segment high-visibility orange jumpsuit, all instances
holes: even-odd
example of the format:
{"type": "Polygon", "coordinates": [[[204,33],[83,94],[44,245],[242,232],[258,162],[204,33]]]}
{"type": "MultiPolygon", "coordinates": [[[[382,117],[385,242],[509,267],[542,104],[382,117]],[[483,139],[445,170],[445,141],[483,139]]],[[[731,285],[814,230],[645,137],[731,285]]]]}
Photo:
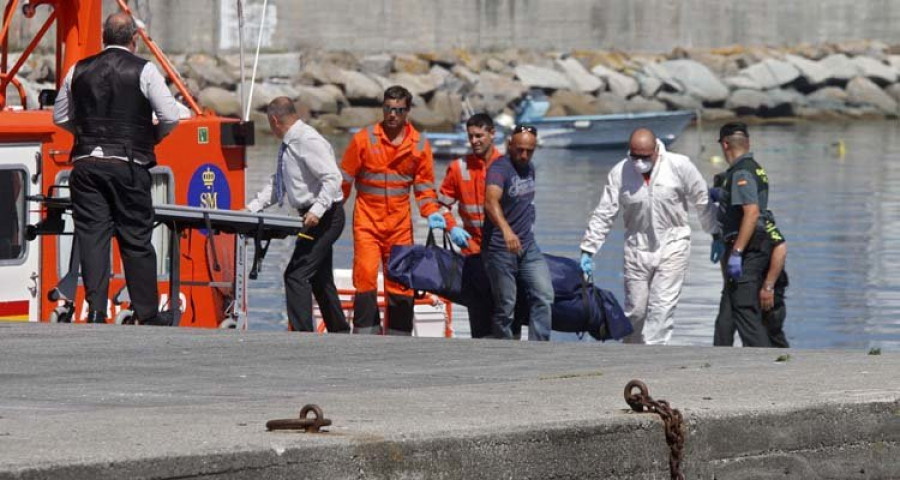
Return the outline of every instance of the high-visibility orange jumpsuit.
{"type": "Polygon", "coordinates": [[[471,154],[453,161],[449,165],[438,194],[438,202],[447,209],[444,214],[448,232],[457,224],[452,212],[452,206],[458,202],[458,212],[463,224],[463,228],[472,236],[468,243],[468,247],[463,249],[463,254],[472,254],[479,253],[481,249],[482,230],[484,219],[485,178],[487,169],[493,161],[502,155],[496,148],[492,148],[487,161],[471,154]]]}
{"type": "MultiPolygon", "coordinates": [[[[473,237],[469,239],[467,248],[461,249],[464,255],[476,254],[481,251],[482,231],[485,216],[484,209],[486,172],[493,161],[503,156],[494,146],[486,161],[470,153],[464,158],[456,159],[450,163],[438,193],[438,200],[445,209],[444,215],[448,231],[457,225],[452,213],[452,206],[458,202],[458,212],[463,224],[463,228],[473,237]]],[[[470,325],[470,333],[473,338],[485,338],[491,335],[490,319],[493,304],[489,301],[483,304],[471,303],[468,309],[470,325]]],[[[528,302],[517,299],[516,314],[517,322],[528,310],[528,302]]],[[[515,329],[519,331],[521,323],[517,323],[515,329]]]]}
{"type": "MultiPolygon", "coordinates": [[[[440,209],[433,186],[434,179],[432,151],[425,137],[408,123],[403,141],[400,145],[393,145],[379,123],[357,132],[352,138],[341,163],[344,196],[348,199],[352,185],[357,185],[353,219],[354,252],[353,281],[356,292],[353,321],[356,332],[377,333],[381,330],[377,300],[377,275],[379,262],[386,268],[391,247],[395,245],[409,245],[413,243],[413,231],[409,193],[412,187],[421,216],[426,217],[440,209]]],[[[413,292],[387,279],[386,271],[384,281],[387,300],[387,325],[389,333],[410,334],[413,327],[413,292]]]]}

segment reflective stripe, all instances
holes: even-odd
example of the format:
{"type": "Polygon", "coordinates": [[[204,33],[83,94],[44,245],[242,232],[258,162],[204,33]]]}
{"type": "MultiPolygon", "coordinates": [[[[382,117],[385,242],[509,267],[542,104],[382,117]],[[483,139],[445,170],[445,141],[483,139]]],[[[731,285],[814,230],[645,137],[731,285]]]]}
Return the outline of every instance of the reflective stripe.
{"type": "Polygon", "coordinates": [[[418,202],[418,205],[420,208],[430,203],[437,203],[437,200],[433,198],[429,197],[423,199],[418,202]]]}
{"type": "Polygon", "coordinates": [[[359,178],[364,180],[377,181],[402,182],[410,183],[414,180],[413,176],[399,174],[383,173],[372,172],[363,170],[359,174],[359,178]]]}
{"type": "Polygon", "coordinates": [[[427,139],[423,133],[420,133],[420,137],[419,141],[417,145],[417,149],[421,152],[424,152],[427,140],[427,139]]]}
{"type": "Polygon", "coordinates": [[[479,205],[475,205],[461,204],[459,208],[463,210],[464,212],[472,214],[483,214],[483,207],[479,205]]]}
{"type": "Polygon", "coordinates": [[[367,131],[370,143],[374,146],[378,144],[378,141],[376,135],[375,137],[374,128],[374,124],[373,126],[369,126],[366,130],[367,131]]]}
{"type": "Polygon", "coordinates": [[[463,223],[465,226],[469,226],[477,228],[482,228],[484,223],[483,220],[471,220],[467,218],[463,218],[463,223]]]}
{"type": "Polygon", "coordinates": [[[466,165],[462,158],[456,160],[457,165],[460,171],[461,175],[463,181],[470,181],[470,175],[466,165]]]}
{"type": "Polygon", "coordinates": [[[348,173],[344,170],[340,168],[341,175],[342,173],[343,180],[349,183],[353,183],[353,182],[355,178],[348,173]]]}
{"type": "Polygon", "coordinates": [[[433,191],[433,187],[431,184],[423,183],[418,183],[414,185],[414,191],[418,193],[424,192],[427,191],[433,191]]]}
{"type": "Polygon", "coordinates": [[[391,188],[377,187],[359,183],[356,186],[358,192],[367,194],[387,196],[408,196],[409,192],[408,188],[391,188]]]}
{"type": "Polygon", "coordinates": [[[456,199],[453,198],[439,193],[438,197],[438,201],[443,204],[448,206],[452,206],[455,202],[456,204],[456,199]]]}

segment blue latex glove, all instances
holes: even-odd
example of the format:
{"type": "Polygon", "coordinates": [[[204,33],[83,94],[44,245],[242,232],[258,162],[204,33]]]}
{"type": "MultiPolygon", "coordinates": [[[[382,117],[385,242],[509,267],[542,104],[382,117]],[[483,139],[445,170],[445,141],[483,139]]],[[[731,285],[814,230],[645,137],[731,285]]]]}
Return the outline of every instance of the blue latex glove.
{"type": "Polygon", "coordinates": [[[462,248],[468,248],[468,240],[472,237],[463,227],[456,226],[451,229],[450,234],[451,241],[458,246],[462,248]]]}
{"type": "Polygon", "coordinates": [[[723,241],[718,238],[714,238],[711,246],[710,259],[711,263],[718,263],[724,254],[726,247],[723,241]]]}
{"type": "Polygon", "coordinates": [[[723,192],[721,188],[710,188],[708,193],[710,202],[717,203],[721,201],[723,192]]]}
{"type": "Polygon", "coordinates": [[[586,276],[591,277],[593,272],[593,264],[592,255],[586,252],[582,252],[580,264],[581,268],[583,272],[586,276]]]}
{"type": "Polygon", "coordinates": [[[742,257],[740,253],[732,252],[729,258],[727,263],[726,270],[728,277],[736,280],[740,278],[742,274],[742,257]]]}
{"type": "Polygon", "coordinates": [[[428,216],[428,225],[430,229],[437,228],[446,229],[446,222],[443,216],[439,213],[434,213],[428,216]]]}

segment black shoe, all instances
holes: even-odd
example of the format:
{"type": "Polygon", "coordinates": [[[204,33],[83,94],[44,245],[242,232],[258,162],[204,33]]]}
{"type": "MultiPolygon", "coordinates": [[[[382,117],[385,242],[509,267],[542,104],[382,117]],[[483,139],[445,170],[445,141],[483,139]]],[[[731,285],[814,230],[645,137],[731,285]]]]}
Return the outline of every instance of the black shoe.
{"type": "Polygon", "coordinates": [[[170,310],[158,312],[155,316],[145,319],[135,318],[135,323],[140,325],[157,326],[172,326],[173,321],[174,317],[170,310]]]}
{"type": "Polygon", "coordinates": [[[104,324],[108,322],[106,322],[106,316],[104,312],[96,311],[90,311],[87,316],[86,323],[104,324]]]}

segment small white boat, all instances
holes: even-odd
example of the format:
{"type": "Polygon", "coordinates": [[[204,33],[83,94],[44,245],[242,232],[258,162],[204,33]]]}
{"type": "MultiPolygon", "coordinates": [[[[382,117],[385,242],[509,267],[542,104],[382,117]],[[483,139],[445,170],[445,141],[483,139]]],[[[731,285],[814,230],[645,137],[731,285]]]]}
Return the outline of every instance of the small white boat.
{"type": "MultiPolygon", "coordinates": [[[[532,91],[516,107],[515,125],[532,125],[538,129],[538,141],[540,146],[546,148],[573,149],[605,149],[625,147],[632,131],[638,128],[649,128],[667,145],[673,143],[695,117],[695,112],[686,110],[653,112],[553,117],[545,117],[550,103],[541,91],[532,91]]],[[[431,143],[434,156],[440,158],[452,158],[464,155],[470,151],[464,125],[460,125],[453,133],[425,133],[431,143]]],[[[498,133],[494,141],[501,146],[513,125],[504,125],[498,120],[498,133]]]]}

